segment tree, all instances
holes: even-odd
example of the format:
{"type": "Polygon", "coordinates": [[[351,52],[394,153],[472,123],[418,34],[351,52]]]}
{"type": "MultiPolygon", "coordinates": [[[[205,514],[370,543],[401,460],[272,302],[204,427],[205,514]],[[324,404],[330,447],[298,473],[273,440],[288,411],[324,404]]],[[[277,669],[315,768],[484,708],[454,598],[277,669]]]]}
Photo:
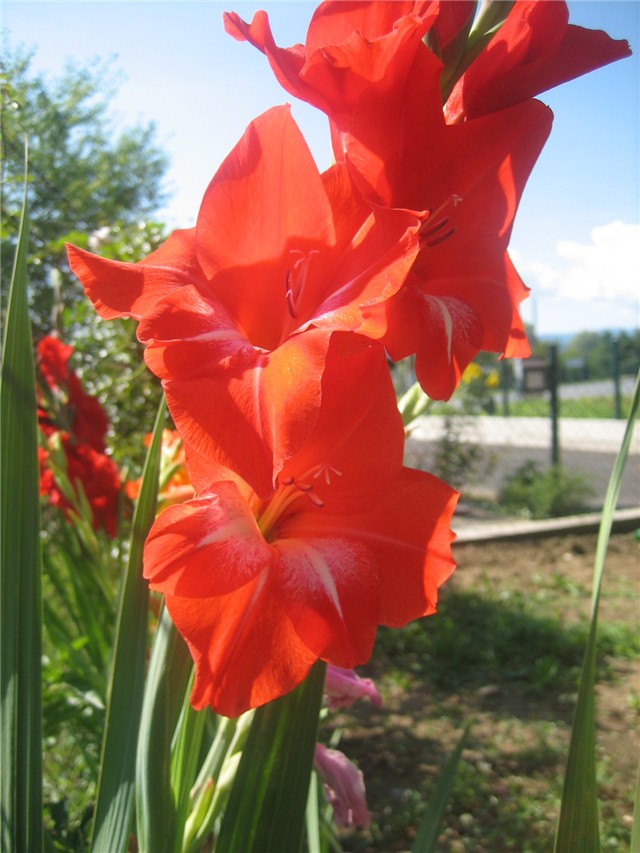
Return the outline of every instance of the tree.
{"type": "Polygon", "coordinates": [[[107,411],[116,441],[112,442],[116,461],[137,473],[144,456],[143,434],[151,429],[161,392],[158,383],[144,367],[132,321],[101,322],[68,268],[64,244],[68,241],[119,260],[138,261],[166,239],[165,227],[149,218],[166,199],[161,185],[169,160],[155,141],[155,127],[152,123],[117,131],[110,113],[110,102],[117,89],[118,76],[109,62],[96,60],[85,65],[69,62],[60,78],[52,81],[31,71],[33,52],[5,49],[0,65],[2,98],[0,166],[2,239],[1,271],[4,282],[9,280],[17,240],[24,185],[24,136],[28,138],[29,281],[35,339],[53,330],[75,347],[74,365],[90,393],[97,395],[107,411]]]}
{"type": "MultiPolygon", "coordinates": [[[[110,101],[117,89],[118,78],[108,61],[95,60],[85,65],[67,63],[62,76],[52,81],[31,71],[33,52],[6,49],[0,63],[0,82],[2,90],[1,159],[2,274],[5,281],[10,272],[18,230],[24,179],[24,136],[29,144],[28,185],[30,236],[30,279],[36,336],[50,330],[55,296],[52,278],[54,269],[59,275],[60,298],[66,307],[79,299],[82,290],[69,274],[63,246],[68,239],[87,247],[91,236],[102,229],[136,230],[166,200],[161,184],[168,165],[167,155],[156,145],[154,123],[117,131],[109,111],[110,101]]],[[[152,241],[163,238],[156,225],[152,241]]]]}

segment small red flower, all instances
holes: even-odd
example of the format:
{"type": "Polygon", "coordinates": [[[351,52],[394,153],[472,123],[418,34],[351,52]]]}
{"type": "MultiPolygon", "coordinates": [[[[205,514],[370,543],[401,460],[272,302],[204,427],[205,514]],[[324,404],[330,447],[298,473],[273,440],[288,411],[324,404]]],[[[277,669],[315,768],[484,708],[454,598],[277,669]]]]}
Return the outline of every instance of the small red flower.
{"type": "Polygon", "coordinates": [[[546,3],[539,0],[518,0],[513,6],[505,22],[486,47],[465,72],[455,86],[445,106],[447,121],[454,122],[487,114],[529,99],[560,84],[632,54],[626,40],[614,40],[602,31],[585,29],[568,23],[569,15],[566,3],[561,0],[546,3]]]}
{"type": "Polygon", "coordinates": [[[108,419],[98,400],[85,392],[79,378],[67,365],[74,349],[53,336],[44,336],[37,345],[37,363],[41,382],[38,391],[38,411],[40,427],[47,436],[62,429],[72,434],[77,441],[87,443],[96,451],[102,453],[105,449],[105,439],[108,428],[108,419]]]}
{"type": "Polygon", "coordinates": [[[285,464],[269,497],[262,499],[246,482],[204,457],[187,453],[187,463],[199,497],[164,511],[155,522],[145,546],[144,572],[154,589],[164,593],[171,617],[189,645],[197,668],[192,702],[198,709],[207,705],[230,717],[286,693],[300,682],[318,657],[348,669],[369,659],[378,624],[398,626],[435,610],[438,588],[453,569],[449,525],[456,493],[431,475],[402,467],[404,435],[383,351],[356,336],[334,335],[323,380],[322,404],[316,427],[306,444],[285,464]]]}
{"type": "MultiPolygon", "coordinates": [[[[93,522],[96,529],[104,528],[110,536],[116,536],[120,485],[118,470],[112,459],[104,454],[108,421],[105,413],[96,398],[85,392],[79,379],[68,364],[74,348],[51,336],[45,336],[37,345],[37,359],[40,381],[37,393],[39,428],[48,441],[56,435],[60,438],[67,478],[75,489],[80,482],[93,512],[93,522]]],[[[39,447],[40,475],[40,494],[47,497],[51,504],[59,507],[68,517],[73,507],[57,482],[48,462],[49,452],[39,447]]]]}
{"type": "Polygon", "coordinates": [[[195,229],[175,233],[163,247],[139,264],[116,263],[69,246],[70,264],[103,318],[125,315],[141,320],[137,336],[147,345],[145,356],[149,368],[162,379],[170,411],[184,441],[240,473],[260,494],[268,494],[279,471],[306,438],[317,417],[324,360],[332,331],[345,330],[366,333],[361,308],[383,301],[400,288],[417,253],[419,219],[411,212],[373,209],[355,194],[346,166],[340,163],[321,176],[288,108],[274,108],[253,122],[217,173],[206,191],[195,229]]]}

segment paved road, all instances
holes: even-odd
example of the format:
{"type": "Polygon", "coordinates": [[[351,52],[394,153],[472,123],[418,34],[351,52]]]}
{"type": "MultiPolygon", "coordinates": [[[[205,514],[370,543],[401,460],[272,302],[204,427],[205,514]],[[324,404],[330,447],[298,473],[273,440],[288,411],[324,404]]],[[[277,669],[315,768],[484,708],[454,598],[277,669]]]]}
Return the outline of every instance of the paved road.
{"type": "MultiPolygon", "coordinates": [[[[558,390],[560,399],[580,399],[586,397],[614,397],[614,385],[613,380],[593,380],[585,382],[560,384],[558,390]]],[[[629,376],[622,376],[620,382],[620,387],[622,395],[632,395],[635,383],[635,377],[629,376]]]]}

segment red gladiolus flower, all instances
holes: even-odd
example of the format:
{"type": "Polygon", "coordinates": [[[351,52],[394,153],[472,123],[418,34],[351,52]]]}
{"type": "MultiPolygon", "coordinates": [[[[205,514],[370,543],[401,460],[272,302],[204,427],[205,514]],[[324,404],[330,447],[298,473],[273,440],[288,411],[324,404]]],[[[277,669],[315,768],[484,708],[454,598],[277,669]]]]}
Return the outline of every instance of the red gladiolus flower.
{"type": "Polygon", "coordinates": [[[340,163],[321,176],[287,107],[274,108],[255,120],[214,177],[205,195],[195,229],[175,233],[164,246],[140,264],[121,264],[69,247],[70,264],[102,317],[131,316],[141,321],[137,335],[147,346],[145,357],[149,368],[162,379],[170,411],[186,443],[238,472],[263,496],[273,488],[274,477],[306,438],[317,417],[324,360],[332,331],[341,330],[367,333],[361,309],[388,298],[400,288],[417,254],[419,218],[409,211],[373,210],[353,191],[347,168],[340,163]]]}
{"type": "Polygon", "coordinates": [[[457,82],[445,106],[446,119],[450,123],[483,115],[529,99],[562,83],[632,54],[626,40],[613,40],[604,32],[582,28],[568,23],[569,15],[566,3],[561,1],[519,0],[513,6],[503,26],[457,82]]]}
{"type": "Polygon", "coordinates": [[[402,467],[404,435],[383,351],[360,337],[338,334],[333,336],[323,380],[322,403],[316,427],[304,447],[286,462],[270,495],[263,500],[245,481],[203,457],[186,453],[190,474],[200,493],[195,499],[169,508],[156,520],[145,546],[144,572],[154,589],[164,593],[171,617],[190,647],[197,668],[191,703],[198,708],[210,705],[218,712],[232,717],[294,689],[318,658],[349,669],[369,659],[378,624],[401,626],[410,620],[434,612],[438,587],[452,571],[450,520],[457,495],[432,475],[402,467]]]}
{"type": "MultiPolygon", "coordinates": [[[[93,449],[89,444],[79,443],[71,436],[65,433],[58,433],[65,459],[66,474],[71,484],[77,489],[80,483],[92,510],[93,525],[96,530],[104,529],[110,537],[115,537],[117,533],[119,496],[121,484],[117,467],[111,458],[93,449]]],[[[48,452],[39,447],[40,473],[40,494],[45,497],[52,506],[57,506],[69,518],[73,518],[73,513],[76,509],[60,487],[48,463],[48,452]]]]}
{"type": "MultiPolygon", "coordinates": [[[[37,345],[37,363],[41,381],[38,390],[38,425],[47,441],[58,435],[63,453],[67,478],[74,488],[81,484],[92,510],[94,528],[104,528],[110,536],[116,536],[120,480],[117,468],[113,460],[104,454],[108,421],[105,413],[96,398],[85,392],[79,379],[67,365],[74,349],[52,336],[45,336],[37,345]]],[[[51,505],[59,507],[68,517],[73,507],[55,479],[48,462],[49,452],[39,447],[40,475],[40,494],[47,497],[51,505]]]]}
{"type": "MultiPolygon", "coordinates": [[[[517,207],[529,174],[551,129],[552,113],[539,102],[530,102],[461,126],[448,126],[444,120],[439,81],[442,64],[420,39],[436,20],[437,4],[377,3],[326,3],[317,10],[310,25],[305,48],[280,49],[275,46],[265,13],[257,13],[250,27],[235,16],[226,16],[227,29],[238,38],[245,38],[265,52],[280,81],[290,91],[326,111],[332,122],[335,157],[346,161],[360,190],[380,205],[430,211],[421,229],[422,249],[405,286],[386,305],[366,308],[369,334],[379,336],[394,360],[416,353],[420,384],[431,397],[444,400],[452,394],[465,367],[481,349],[522,357],[530,354],[518,308],[528,291],[515,272],[506,252],[517,207]]],[[[455,30],[456,22],[444,18],[441,35],[445,43],[455,30]]]]}
{"type": "Polygon", "coordinates": [[[69,369],[68,362],[73,352],[73,347],[65,344],[54,336],[44,336],[37,345],[37,361],[39,373],[42,380],[38,394],[38,413],[40,429],[47,435],[60,430],[67,430],[77,441],[86,443],[99,453],[105,451],[105,439],[108,428],[108,419],[98,400],[85,392],[77,375],[69,369]]]}
{"type": "Polygon", "coordinates": [[[374,100],[402,87],[410,65],[424,35],[438,19],[439,0],[399,0],[392,2],[350,2],[323,2],[316,8],[310,23],[305,44],[284,49],[277,46],[272,35],[267,14],[263,11],[257,11],[250,25],[234,13],[223,13],[225,30],[239,41],[246,40],[265,54],[278,81],[289,93],[318,107],[336,121],[339,116],[347,121],[350,110],[359,106],[363,97],[372,95],[374,100]]]}

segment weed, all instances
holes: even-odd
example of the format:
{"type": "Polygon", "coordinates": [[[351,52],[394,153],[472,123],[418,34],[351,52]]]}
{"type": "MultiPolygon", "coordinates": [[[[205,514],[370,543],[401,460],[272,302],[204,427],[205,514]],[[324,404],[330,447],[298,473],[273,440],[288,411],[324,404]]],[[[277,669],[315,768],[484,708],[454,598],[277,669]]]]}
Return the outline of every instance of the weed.
{"type": "Polygon", "coordinates": [[[543,518],[563,516],[586,510],[588,497],[593,493],[587,478],[581,475],[571,475],[560,465],[543,472],[532,460],[526,460],[506,482],[499,495],[499,503],[503,507],[533,518],[543,518]]]}

